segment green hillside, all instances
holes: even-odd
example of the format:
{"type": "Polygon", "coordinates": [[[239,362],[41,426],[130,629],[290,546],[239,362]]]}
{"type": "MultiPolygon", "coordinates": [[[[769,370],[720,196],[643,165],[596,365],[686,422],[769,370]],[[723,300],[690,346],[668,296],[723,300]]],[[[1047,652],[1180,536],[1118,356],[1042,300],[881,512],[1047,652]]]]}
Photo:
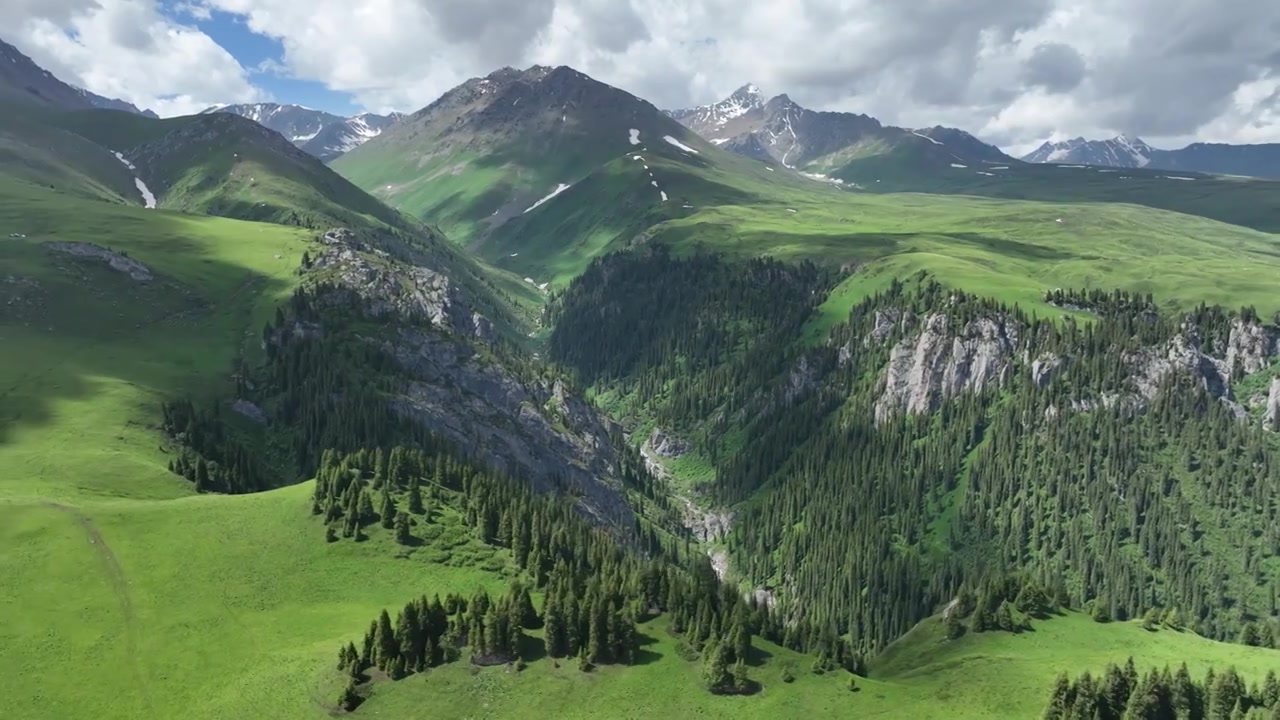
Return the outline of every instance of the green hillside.
{"type": "Polygon", "coordinates": [[[27,104],[0,102],[0,164],[6,175],[83,197],[117,202],[140,203],[141,199],[127,168],[108,151],[73,133],[65,131],[49,123],[49,116],[59,116],[61,112],[27,104]]]}
{"type": "Polygon", "coordinates": [[[1115,203],[1132,204],[1189,214],[1273,233],[1280,232],[1280,183],[1270,180],[1206,175],[1201,173],[1160,170],[1104,168],[1068,165],[1015,163],[949,166],[941,168],[922,166],[912,154],[916,149],[908,148],[853,160],[837,156],[816,161],[810,169],[853,183],[866,192],[914,192],[964,195],[1019,200],[1071,203],[1115,203]]]}
{"type": "Polygon", "coordinates": [[[607,163],[639,151],[670,157],[683,152],[662,139],[669,136],[702,154],[717,150],[643,100],[591,79],[567,67],[553,68],[534,67],[524,71],[507,69],[465,83],[371,141],[335,160],[332,167],[368,192],[408,214],[435,222],[453,241],[465,244],[479,240],[511,221],[563,185],[575,186],[607,163]]]}
{"type": "Polygon", "coordinates": [[[0,716],[21,718],[638,717],[1041,717],[1063,672],[1072,677],[1073,713],[1113,720],[1140,715],[1156,684],[1089,685],[1132,657],[1138,673],[1186,664],[1208,718],[1280,713],[1280,548],[1280,437],[1268,417],[1280,378],[1280,251],[1268,184],[1217,179],[1100,178],[1100,170],[1045,167],[935,172],[943,158],[928,139],[852,150],[805,175],[720,151],[641,100],[564,68],[533,68],[474,79],[334,164],[350,181],[253,122],[226,113],[160,120],[114,112],[28,108],[0,114],[0,540],[0,716]],[[158,209],[141,207],[134,172],[160,199],[158,209]],[[968,195],[972,175],[1010,197],[968,195]]]}

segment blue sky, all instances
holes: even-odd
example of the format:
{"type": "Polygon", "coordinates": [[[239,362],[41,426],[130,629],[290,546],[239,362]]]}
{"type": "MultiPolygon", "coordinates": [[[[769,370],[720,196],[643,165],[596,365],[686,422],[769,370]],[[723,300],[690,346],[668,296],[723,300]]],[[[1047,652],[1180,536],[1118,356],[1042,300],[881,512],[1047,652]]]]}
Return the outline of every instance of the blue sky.
{"type": "Polygon", "coordinates": [[[277,39],[253,32],[241,17],[218,11],[212,11],[207,20],[181,11],[181,5],[167,7],[173,20],[198,28],[231,54],[250,74],[251,82],[271,96],[275,102],[296,104],[345,116],[356,114],[364,110],[347,94],[330,90],[323,83],[289,77],[284,61],[284,48],[277,39]]]}

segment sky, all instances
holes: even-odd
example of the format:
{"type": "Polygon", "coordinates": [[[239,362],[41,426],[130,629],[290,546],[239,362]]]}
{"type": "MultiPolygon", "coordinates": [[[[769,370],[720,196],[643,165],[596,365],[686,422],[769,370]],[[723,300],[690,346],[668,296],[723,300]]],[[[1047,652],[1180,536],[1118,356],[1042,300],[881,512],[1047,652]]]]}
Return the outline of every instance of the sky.
{"type": "Polygon", "coordinates": [[[0,35],[57,76],[105,96],[122,98],[166,116],[195,112],[212,104],[261,101],[292,102],[341,114],[416,110],[468,78],[485,75],[501,66],[568,65],[668,109],[717,101],[748,81],[813,109],[862,112],[898,126],[957,126],[1019,155],[1050,139],[1136,135],[1159,147],[1179,147],[1190,142],[1280,142],[1280,2],[1271,0],[689,0],[1,0],[0,35]]]}

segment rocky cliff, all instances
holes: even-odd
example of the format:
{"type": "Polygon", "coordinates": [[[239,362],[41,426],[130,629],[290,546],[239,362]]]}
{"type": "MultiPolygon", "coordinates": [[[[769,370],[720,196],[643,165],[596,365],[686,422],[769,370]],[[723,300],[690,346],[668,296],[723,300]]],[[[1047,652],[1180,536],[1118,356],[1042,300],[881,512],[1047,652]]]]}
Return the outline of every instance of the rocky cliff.
{"type": "Polygon", "coordinates": [[[1020,331],[1018,324],[1004,317],[986,317],[974,319],[958,327],[945,314],[935,313],[926,316],[917,335],[903,339],[892,348],[884,378],[883,391],[874,409],[877,423],[904,412],[916,414],[931,413],[945,400],[965,391],[979,391],[1007,380],[1011,371],[1020,331]]]}
{"type": "MultiPolygon", "coordinates": [[[[1016,372],[1026,372],[1035,386],[1043,389],[1074,366],[1070,355],[1019,347],[1021,324],[1003,315],[993,314],[968,321],[960,328],[944,314],[932,313],[920,320],[892,309],[875,313],[872,330],[862,339],[864,344],[882,343],[891,337],[899,337],[882,372],[882,389],[874,410],[877,424],[902,413],[925,414],[934,411],[942,402],[963,392],[976,392],[1008,382],[1016,372]]],[[[1173,375],[1189,376],[1199,382],[1209,395],[1218,399],[1238,417],[1248,418],[1248,412],[1235,398],[1232,386],[1234,379],[1264,370],[1280,353],[1280,329],[1237,319],[1233,324],[1224,360],[1207,353],[1195,327],[1185,325],[1165,343],[1124,352],[1117,359],[1126,369],[1124,382],[1090,397],[1073,397],[1069,408],[1081,413],[1101,408],[1123,407],[1143,411],[1173,375]]],[[[1276,408],[1280,401],[1274,384],[1266,408],[1276,408]]],[[[1045,414],[1057,416],[1062,409],[1052,405],[1045,414]]],[[[1269,424],[1274,425],[1280,414],[1279,408],[1270,416],[1269,424]]],[[[843,365],[849,348],[842,348],[839,359],[843,365]]]]}
{"type": "Polygon", "coordinates": [[[1258,372],[1267,366],[1273,358],[1280,355],[1280,328],[1268,326],[1255,322],[1247,322],[1237,317],[1232,323],[1225,362],[1228,375],[1233,378],[1258,372]]]}
{"type": "Polygon", "coordinates": [[[325,249],[305,271],[316,281],[345,288],[357,294],[362,312],[387,330],[365,340],[379,344],[401,369],[401,391],[389,400],[394,411],[447,438],[488,465],[524,477],[541,490],[564,492],[576,498],[582,511],[601,524],[629,531],[635,522],[616,471],[616,456],[607,422],[560,380],[528,377],[488,345],[490,321],[473,310],[464,292],[441,273],[394,259],[367,244],[350,231],[337,229],[324,234],[325,249]]]}

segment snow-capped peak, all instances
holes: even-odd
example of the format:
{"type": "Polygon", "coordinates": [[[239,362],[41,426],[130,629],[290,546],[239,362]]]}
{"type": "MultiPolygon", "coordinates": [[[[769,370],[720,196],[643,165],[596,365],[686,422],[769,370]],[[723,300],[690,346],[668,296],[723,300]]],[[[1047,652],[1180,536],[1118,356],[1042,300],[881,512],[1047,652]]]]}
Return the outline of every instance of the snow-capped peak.
{"type": "Polygon", "coordinates": [[[734,91],[729,97],[717,103],[669,113],[674,118],[700,132],[714,132],[723,127],[731,121],[764,106],[766,100],[759,88],[753,84],[749,83],[734,91]]]}
{"type": "Polygon", "coordinates": [[[1047,141],[1036,150],[1022,159],[1035,163],[1069,163],[1110,167],[1120,167],[1139,168],[1146,167],[1151,161],[1153,149],[1138,137],[1123,134],[1108,140],[1099,140],[1093,141],[1080,137],[1062,141],[1047,141]]]}

